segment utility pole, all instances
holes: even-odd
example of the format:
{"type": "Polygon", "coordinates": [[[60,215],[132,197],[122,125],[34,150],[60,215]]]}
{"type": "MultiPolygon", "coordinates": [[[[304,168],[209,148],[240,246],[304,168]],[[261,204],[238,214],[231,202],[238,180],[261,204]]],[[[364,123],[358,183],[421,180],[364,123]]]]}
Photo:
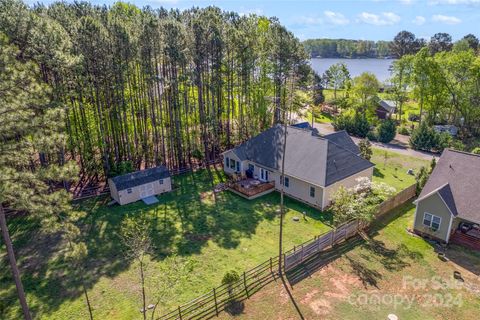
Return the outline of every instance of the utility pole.
{"type": "Polygon", "coordinates": [[[279,249],[279,275],[282,276],[283,251],[283,223],[285,211],[284,198],[285,173],[285,160],[287,141],[288,116],[292,116],[288,112],[291,106],[292,102],[292,97],[294,86],[294,79],[292,79],[291,84],[292,88],[288,95],[289,99],[285,109],[283,109],[284,114],[283,133],[283,140],[282,165],[280,183],[281,181],[281,189],[280,196],[281,194],[280,205],[280,216],[279,249]]]}
{"type": "Polygon", "coordinates": [[[19,300],[21,305],[25,320],[32,320],[30,313],[27,302],[23,286],[17,264],[11,240],[8,230],[6,220],[4,209],[0,202],[0,227],[1,231],[7,251],[9,262],[12,270],[12,274],[17,290],[19,300]]]}

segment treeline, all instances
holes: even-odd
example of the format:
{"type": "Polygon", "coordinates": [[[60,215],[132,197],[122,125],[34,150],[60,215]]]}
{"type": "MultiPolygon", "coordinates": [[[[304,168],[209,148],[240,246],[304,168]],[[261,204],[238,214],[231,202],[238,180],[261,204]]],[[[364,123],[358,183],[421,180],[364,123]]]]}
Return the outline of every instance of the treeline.
{"type": "MultiPolygon", "coordinates": [[[[37,5],[32,8],[17,0],[1,0],[0,5],[0,30],[19,51],[18,60],[32,61],[39,66],[41,81],[51,87],[49,107],[65,109],[68,145],[61,158],[77,159],[84,171],[91,173],[104,172],[109,176],[131,166],[135,168],[164,164],[172,168],[186,167],[194,162],[209,161],[216,158],[220,152],[283,119],[291,89],[306,85],[311,76],[306,54],[300,42],[276,20],[254,15],[243,16],[214,7],[202,9],[194,8],[184,11],[146,8],[140,9],[133,5],[119,2],[110,7],[92,5],[85,2],[58,2],[47,6],[37,5]]],[[[40,160],[48,162],[48,156],[40,160]]]]}
{"type": "Polygon", "coordinates": [[[359,40],[337,39],[310,39],[303,42],[305,48],[312,58],[320,57],[323,58],[382,58],[391,56],[390,45],[390,41],[379,41],[359,40]]]}

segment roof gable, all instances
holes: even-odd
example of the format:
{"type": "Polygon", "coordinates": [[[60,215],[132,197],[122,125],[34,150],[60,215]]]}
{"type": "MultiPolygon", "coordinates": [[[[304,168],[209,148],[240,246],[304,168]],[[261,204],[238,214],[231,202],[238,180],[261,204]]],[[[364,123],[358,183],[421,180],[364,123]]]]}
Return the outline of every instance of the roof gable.
{"type": "Polygon", "coordinates": [[[356,145],[348,134],[345,130],[340,131],[336,132],[323,136],[323,137],[345,149],[346,149],[355,154],[360,154],[360,150],[358,146],[356,145]]]}
{"type": "Polygon", "coordinates": [[[419,201],[431,193],[437,191],[453,214],[464,219],[475,222],[480,223],[480,202],[478,198],[480,187],[480,156],[463,152],[445,149],[429,178],[419,197],[419,201]]]}

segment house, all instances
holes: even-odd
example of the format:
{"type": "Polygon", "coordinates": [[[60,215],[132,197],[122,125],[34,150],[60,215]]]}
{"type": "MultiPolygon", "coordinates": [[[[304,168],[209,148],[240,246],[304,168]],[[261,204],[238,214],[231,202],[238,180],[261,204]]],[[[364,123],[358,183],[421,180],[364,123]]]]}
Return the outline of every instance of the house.
{"type": "Polygon", "coordinates": [[[391,117],[396,111],[396,102],[391,100],[380,100],[377,107],[376,112],[378,118],[381,119],[387,119],[391,117]]]}
{"type": "Polygon", "coordinates": [[[124,205],[169,191],[172,190],[170,172],[165,166],[157,166],[157,167],[146,169],[108,179],[108,181],[112,198],[117,201],[120,205],[124,205]]]}
{"type": "Polygon", "coordinates": [[[434,130],[439,133],[447,132],[451,137],[456,136],[458,132],[458,128],[454,125],[434,125],[434,130]]]}
{"type": "MultiPolygon", "coordinates": [[[[323,209],[330,204],[333,193],[341,186],[348,188],[353,187],[357,183],[356,179],[360,177],[372,177],[374,164],[360,157],[358,148],[346,132],[342,131],[323,136],[319,135],[316,130],[301,128],[294,126],[287,126],[287,144],[286,148],[284,190],[285,194],[312,206],[323,209]]],[[[262,192],[266,191],[269,186],[273,189],[280,190],[282,185],[281,174],[283,152],[284,130],[283,125],[276,125],[236,147],[223,153],[224,163],[224,171],[228,174],[240,177],[239,187],[232,190],[238,193],[251,195],[247,192],[259,184],[263,184],[262,192]]]]}
{"type": "Polygon", "coordinates": [[[416,208],[414,223],[414,230],[418,233],[445,242],[467,242],[480,249],[480,198],[480,155],[445,149],[421,193],[415,202],[416,208]]]}

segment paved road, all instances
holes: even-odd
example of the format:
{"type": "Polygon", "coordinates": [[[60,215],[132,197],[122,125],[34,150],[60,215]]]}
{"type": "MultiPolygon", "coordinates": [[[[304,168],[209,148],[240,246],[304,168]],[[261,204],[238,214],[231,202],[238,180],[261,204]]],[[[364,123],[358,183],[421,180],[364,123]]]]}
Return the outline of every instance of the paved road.
{"type": "MultiPolygon", "coordinates": [[[[408,136],[397,134],[394,140],[390,143],[386,144],[378,142],[372,142],[372,145],[377,148],[396,152],[402,154],[416,157],[421,158],[427,160],[431,160],[433,156],[438,159],[439,155],[427,152],[414,150],[409,148],[408,141],[409,140],[408,136]]],[[[322,134],[328,134],[334,132],[333,126],[329,123],[314,123],[314,127],[322,134]]],[[[361,139],[356,137],[351,137],[357,145],[361,139]]]]}

